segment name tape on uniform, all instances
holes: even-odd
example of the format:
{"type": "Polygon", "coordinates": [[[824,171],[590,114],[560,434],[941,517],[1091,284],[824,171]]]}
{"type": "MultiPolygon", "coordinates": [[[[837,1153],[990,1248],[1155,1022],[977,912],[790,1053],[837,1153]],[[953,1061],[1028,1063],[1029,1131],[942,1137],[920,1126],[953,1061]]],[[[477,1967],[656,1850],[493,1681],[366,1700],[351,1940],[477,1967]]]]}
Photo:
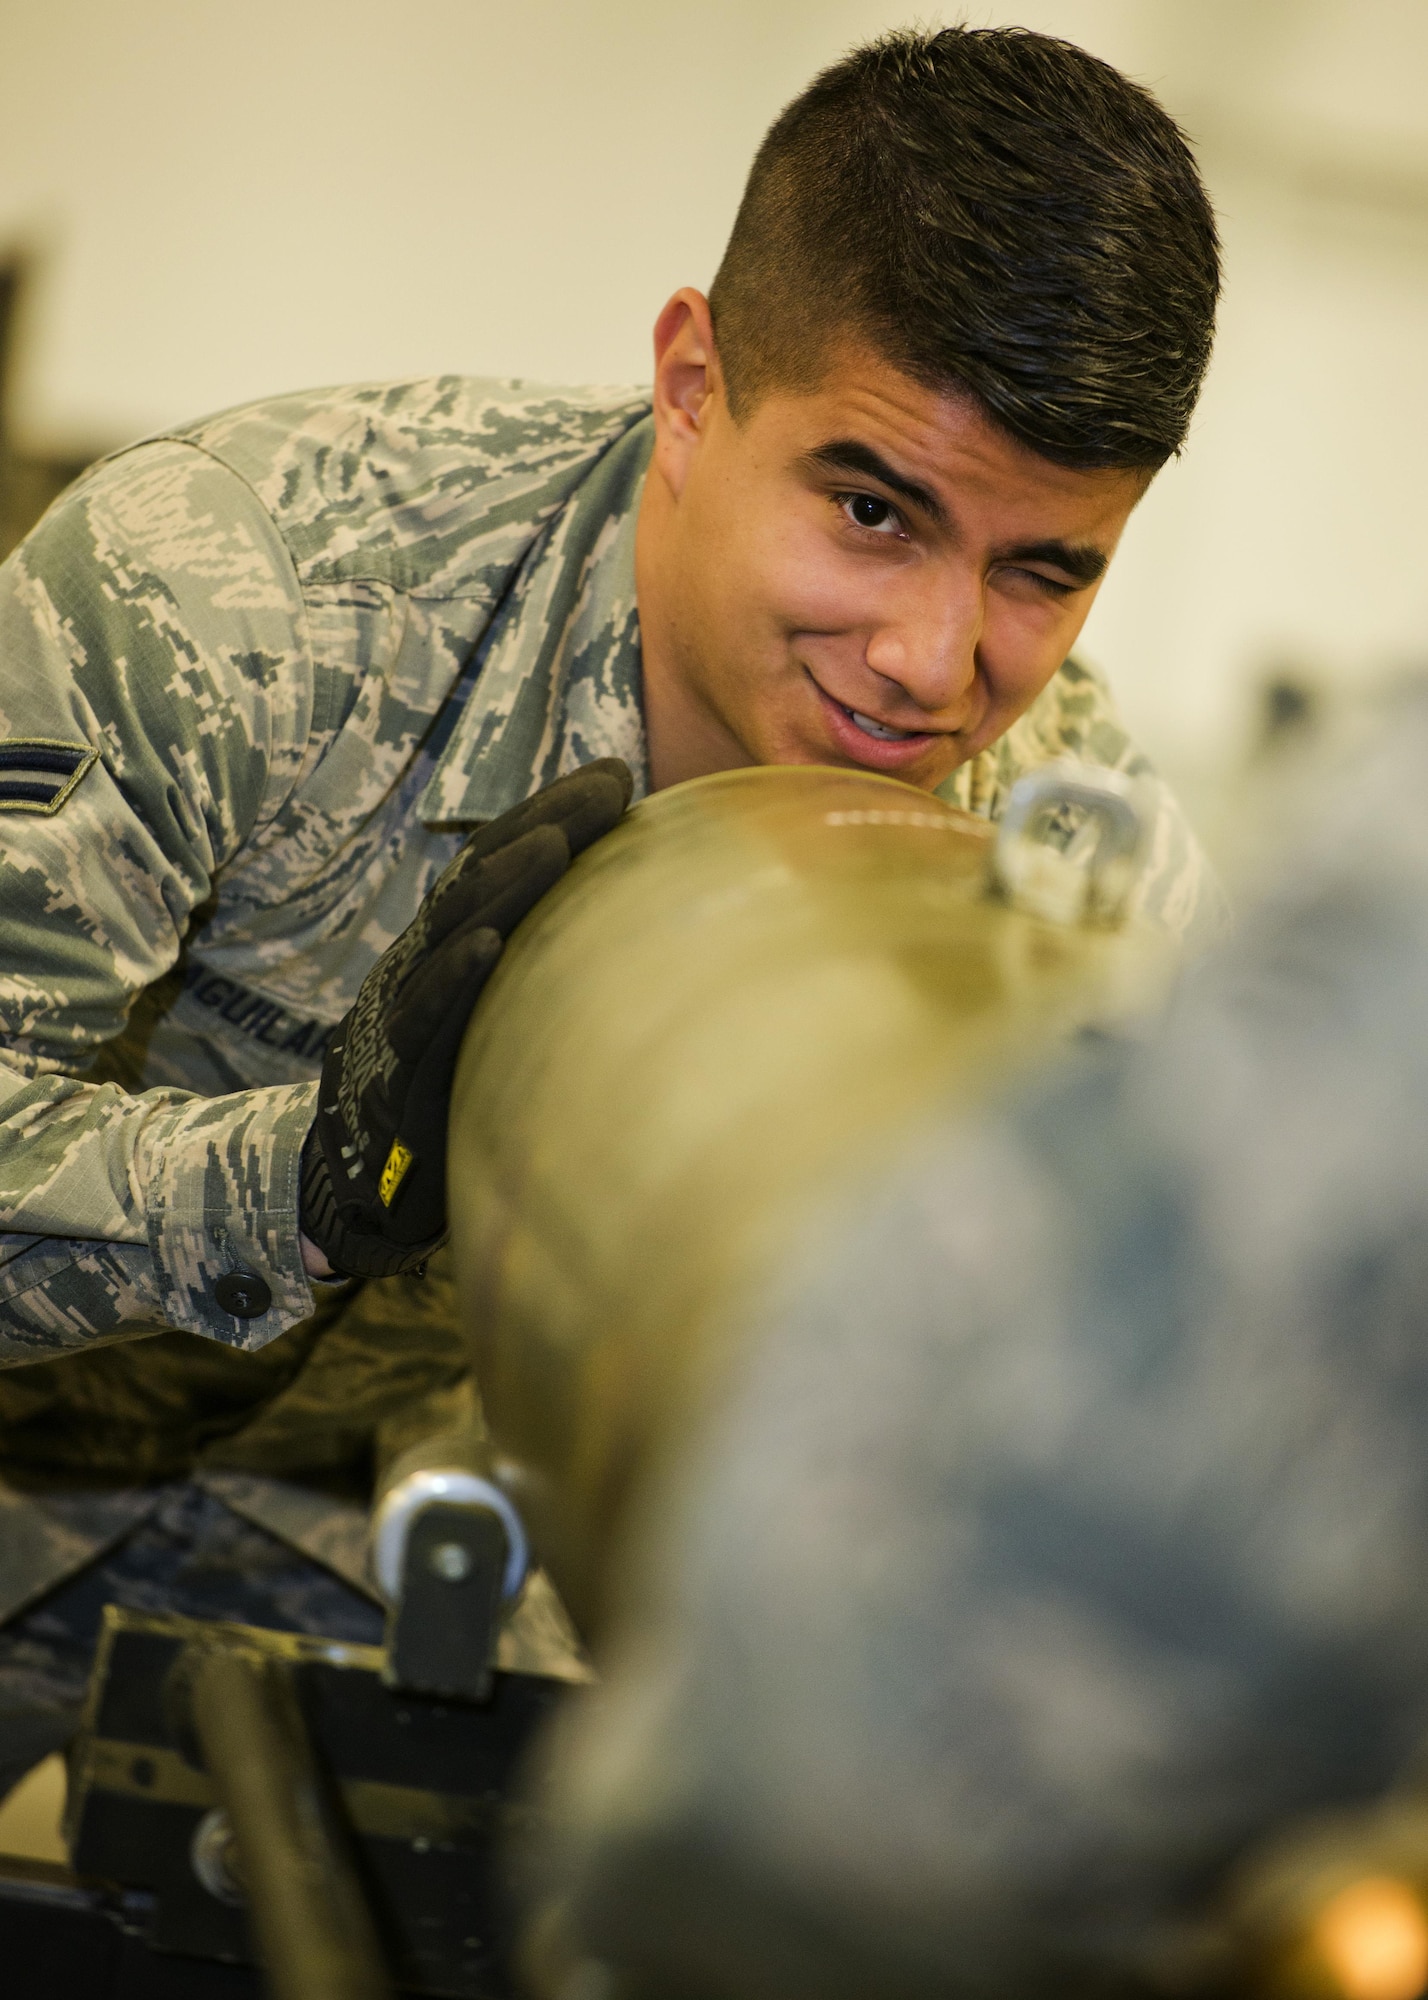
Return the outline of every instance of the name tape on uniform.
{"type": "Polygon", "coordinates": [[[198,962],[190,962],[184,980],[187,997],[214,1012],[234,1030],[274,1050],[311,1059],[321,1057],[336,1024],[290,1013],[285,1007],[226,975],[217,974],[198,962]]]}

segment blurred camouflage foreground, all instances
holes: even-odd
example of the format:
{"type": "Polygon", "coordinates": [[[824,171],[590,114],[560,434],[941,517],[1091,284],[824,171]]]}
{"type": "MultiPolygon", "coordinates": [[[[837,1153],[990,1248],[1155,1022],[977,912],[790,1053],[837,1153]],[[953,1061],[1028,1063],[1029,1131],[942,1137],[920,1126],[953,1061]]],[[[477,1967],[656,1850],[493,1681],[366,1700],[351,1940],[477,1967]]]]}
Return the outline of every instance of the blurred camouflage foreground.
{"type": "Polygon", "coordinates": [[[1418,691],[1298,830],[1292,865],[1227,946],[1187,978],[1168,1022],[1148,1046],[1096,1045],[991,1121],[956,1124],[804,1246],[747,1342],[748,1367],[701,1454],[652,1514],[641,1583],[597,1701],[548,1759],[562,1831],[534,1860],[533,1963],[547,1993],[782,2000],[1238,1990],[1216,1919],[1228,1874],[1266,1835],[1303,1815],[1371,1799],[1406,1778],[1428,1717],[1428,695],[1418,691]]]}

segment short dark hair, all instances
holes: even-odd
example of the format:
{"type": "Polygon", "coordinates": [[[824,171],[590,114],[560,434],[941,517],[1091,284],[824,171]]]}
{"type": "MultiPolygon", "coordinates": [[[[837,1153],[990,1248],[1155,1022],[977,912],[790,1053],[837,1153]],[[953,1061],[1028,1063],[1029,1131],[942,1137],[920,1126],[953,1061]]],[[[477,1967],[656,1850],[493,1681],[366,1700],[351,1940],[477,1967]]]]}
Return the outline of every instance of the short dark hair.
{"type": "Polygon", "coordinates": [[[758,151],[725,255],[711,290],[711,308],[732,411],[740,419],[771,387],[814,388],[837,340],[864,340],[918,381],[970,391],[1003,429],[1049,459],[1075,467],[1155,468],[1181,447],[1209,357],[1219,285],[1218,240],[1212,211],[1185,136],[1150,93],[1080,48],[1025,29],[949,29],[890,33],[825,70],[778,118],[758,151]]]}

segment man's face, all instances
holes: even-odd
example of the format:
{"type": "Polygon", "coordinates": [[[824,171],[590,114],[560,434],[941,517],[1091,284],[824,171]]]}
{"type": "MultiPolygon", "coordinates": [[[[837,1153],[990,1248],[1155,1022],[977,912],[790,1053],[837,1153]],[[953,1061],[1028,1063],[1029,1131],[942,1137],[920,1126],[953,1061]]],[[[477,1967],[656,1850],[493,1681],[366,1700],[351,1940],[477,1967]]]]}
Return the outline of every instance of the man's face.
{"type": "Polygon", "coordinates": [[[1069,471],[1040,457],[997,430],[971,399],[924,388],[868,351],[843,350],[813,393],[771,393],[736,423],[712,367],[704,389],[663,410],[641,527],[640,584],[648,708],[656,783],[749,762],[837,764],[891,774],[929,790],[1001,735],[1029,705],[1068,655],[1145,478],[1138,473],[1069,471]]]}

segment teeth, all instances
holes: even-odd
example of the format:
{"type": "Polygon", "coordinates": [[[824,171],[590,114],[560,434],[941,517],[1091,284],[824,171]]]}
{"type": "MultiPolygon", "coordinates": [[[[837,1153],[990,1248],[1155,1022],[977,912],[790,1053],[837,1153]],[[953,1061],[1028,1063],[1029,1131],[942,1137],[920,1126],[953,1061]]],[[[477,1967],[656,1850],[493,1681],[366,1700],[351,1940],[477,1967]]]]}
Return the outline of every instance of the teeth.
{"type": "Polygon", "coordinates": [[[901,730],[882,724],[859,712],[848,709],[847,713],[862,732],[878,740],[895,741],[904,740],[916,732],[901,730]]]}

